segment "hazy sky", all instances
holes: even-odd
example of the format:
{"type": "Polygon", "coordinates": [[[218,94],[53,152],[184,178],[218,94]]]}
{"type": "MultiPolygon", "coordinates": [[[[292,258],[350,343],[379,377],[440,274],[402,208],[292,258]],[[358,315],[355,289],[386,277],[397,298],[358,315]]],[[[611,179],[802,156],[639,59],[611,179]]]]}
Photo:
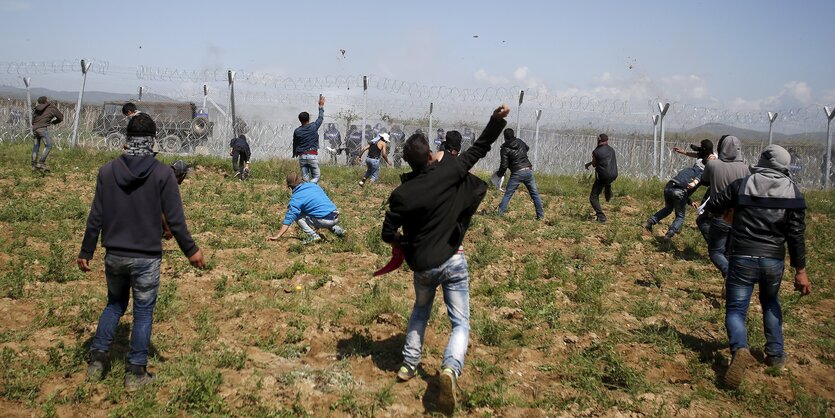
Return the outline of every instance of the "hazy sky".
{"type": "MultiPolygon", "coordinates": [[[[835,102],[835,56],[832,38],[835,25],[835,0],[772,1],[458,1],[321,1],[299,2],[263,1],[104,1],[0,0],[0,62],[47,61],[87,57],[106,61],[126,69],[142,65],[195,70],[211,68],[268,72],[288,76],[313,76],[371,74],[432,85],[457,86],[519,86],[546,90],[551,94],[640,100],[662,97],[693,104],[709,104],[742,111],[757,111],[835,102]]],[[[78,76],[66,81],[52,77],[52,88],[77,89],[78,76]]],[[[136,84],[126,75],[117,82],[125,85],[122,91],[134,91],[136,84]]],[[[90,90],[106,81],[90,79],[90,90]]],[[[0,70],[4,84],[14,79],[0,70]]]]}

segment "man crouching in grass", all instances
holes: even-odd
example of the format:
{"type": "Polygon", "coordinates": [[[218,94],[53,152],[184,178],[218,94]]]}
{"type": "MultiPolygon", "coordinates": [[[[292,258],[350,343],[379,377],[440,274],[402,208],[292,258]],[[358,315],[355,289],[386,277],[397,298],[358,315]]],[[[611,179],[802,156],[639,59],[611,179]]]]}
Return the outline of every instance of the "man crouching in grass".
{"type": "MultiPolygon", "coordinates": [[[[160,282],[160,270],[162,253],[163,217],[159,216],[161,210],[173,236],[192,265],[199,268],[205,267],[203,254],[191,237],[187,227],[177,180],[172,169],[156,160],[151,149],[153,137],[128,137],[128,146],[122,156],[105,164],[99,171],[93,200],[77,264],[81,271],[87,272],[100,234],[106,253],[104,261],[107,286],[107,304],[100,317],[91,350],[87,373],[89,380],[102,380],[110,367],[109,351],[121,318],[125,312],[132,292],[133,296],[133,324],[125,373],[125,386],[129,392],[154,381],[154,376],[146,371],[154,311],[160,282]]],[[[148,128],[155,132],[157,128],[148,117],[148,128]]]]}
{"type": "Polygon", "coordinates": [[[424,336],[437,286],[441,285],[452,330],[445,352],[440,374],[441,388],[439,405],[443,412],[450,414],[454,411],[457,394],[457,378],[461,375],[469,337],[469,276],[462,243],[472,216],[485,195],[487,187],[484,182],[468,172],[480,159],[485,157],[505,126],[509,108],[504,104],[494,111],[490,120],[481,135],[469,149],[455,158],[433,159],[427,137],[423,134],[414,134],[405,142],[402,158],[412,167],[412,172],[402,175],[402,184],[392,192],[382,229],[382,239],[393,246],[400,248],[409,267],[413,270],[416,299],[408,325],[405,346],[403,350],[404,362],[397,375],[399,380],[406,381],[414,377],[420,359],[424,336]]]}

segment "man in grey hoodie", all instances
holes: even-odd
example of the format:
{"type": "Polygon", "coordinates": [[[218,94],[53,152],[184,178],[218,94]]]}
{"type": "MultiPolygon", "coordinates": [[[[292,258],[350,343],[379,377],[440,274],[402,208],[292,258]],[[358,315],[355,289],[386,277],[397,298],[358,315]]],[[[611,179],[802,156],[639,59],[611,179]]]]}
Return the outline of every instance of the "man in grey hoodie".
{"type": "Polygon", "coordinates": [[[750,167],[751,174],[730,184],[706,204],[706,211],[720,213],[735,208],[728,251],[730,258],[727,279],[727,290],[725,323],[733,359],[723,380],[729,388],[736,389],[744,379],[747,369],[756,362],[750,352],[746,324],[748,309],[755,284],[759,285],[759,301],[762,308],[763,325],[766,342],[764,348],[766,365],[782,369],[786,361],[782,328],[783,318],[779,297],[781,283],[785,267],[785,256],[788,251],[791,266],[795,269],[795,289],[803,296],[811,293],[811,285],[806,272],[805,219],[806,204],[803,196],[789,174],[791,159],[789,152],[777,145],[770,145],[763,150],[757,165],[750,167]]]}
{"type": "Polygon", "coordinates": [[[39,170],[46,171],[48,170],[45,164],[46,159],[52,147],[52,142],[48,132],[48,126],[62,122],[64,116],[60,110],[49,102],[47,96],[42,96],[37,99],[37,104],[34,108],[31,128],[34,136],[34,145],[32,153],[32,170],[39,170]],[[44,148],[39,161],[38,156],[40,149],[40,144],[43,139],[44,144],[44,148]]]}
{"type": "MultiPolygon", "coordinates": [[[[736,136],[726,135],[721,137],[718,144],[719,159],[708,161],[701,178],[701,183],[710,187],[709,199],[714,200],[731,183],[750,174],[749,166],[742,159],[741,142],[736,136]]],[[[719,269],[723,277],[727,277],[728,267],[728,260],[726,254],[726,247],[730,232],[730,222],[733,217],[733,210],[729,209],[722,214],[707,218],[704,222],[709,222],[709,230],[707,236],[707,243],[709,256],[714,265],[719,269]]]]}

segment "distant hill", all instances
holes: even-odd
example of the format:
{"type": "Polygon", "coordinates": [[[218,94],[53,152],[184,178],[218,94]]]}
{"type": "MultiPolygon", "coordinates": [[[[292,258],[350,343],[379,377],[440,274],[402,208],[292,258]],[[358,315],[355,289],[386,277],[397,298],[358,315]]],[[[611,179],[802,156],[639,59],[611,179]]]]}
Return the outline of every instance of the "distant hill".
{"type": "MultiPolygon", "coordinates": [[[[723,135],[732,135],[747,141],[768,141],[768,131],[764,132],[736,127],[719,123],[709,123],[687,130],[686,133],[695,136],[704,136],[708,138],[717,138],[723,135]]],[[[780,133],[775,131],[773,134],[774,141],[785,142],[791,141],[804,142],[826,142],[826,132],[808,132],[790,135],[780,133]]]]}
{"type": "MultiPolygon", "coordinates": [[[[107,101],[125,100],[136,99],[137,93],[118,93],[95,91],[85,91],[84,100],[86,104],[100,105],[107,101]]],[[[43,88],[32,88],[30,91],[33,101],[40,96],[46,96],[55,101],[72,103],[78,101],[78,92],[56,91],[43,88]]],[[[26,98],[26,90],[22,88],[11,87],[7,86],[0,86],[0,97],[26,98]]],[[[147,93],[142,95],[144,100],[155,101],[174,101],[174,99],[166,96],[151,93],[147,93]]]]}

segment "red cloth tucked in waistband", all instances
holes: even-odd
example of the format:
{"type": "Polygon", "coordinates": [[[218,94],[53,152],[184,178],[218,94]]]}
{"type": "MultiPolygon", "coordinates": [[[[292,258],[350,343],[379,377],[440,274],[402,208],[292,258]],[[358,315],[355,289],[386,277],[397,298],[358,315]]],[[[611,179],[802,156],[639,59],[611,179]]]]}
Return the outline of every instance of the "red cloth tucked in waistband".
{"type": "Polygon", "coordinates": [[[316,149],[312,149],[314,150],[310,150],[302,152],[300,155],[318,155],[318,150],[316,149]]]}

